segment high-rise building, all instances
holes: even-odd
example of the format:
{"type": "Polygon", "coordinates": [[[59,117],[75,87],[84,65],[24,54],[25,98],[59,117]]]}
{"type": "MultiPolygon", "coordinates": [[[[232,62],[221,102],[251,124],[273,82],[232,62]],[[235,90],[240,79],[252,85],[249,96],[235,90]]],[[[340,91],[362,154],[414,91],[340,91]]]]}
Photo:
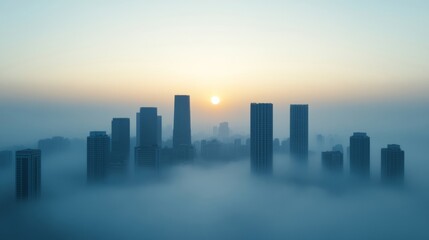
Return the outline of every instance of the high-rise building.
{"type": "Polygon", "coordinates": [[[140,138],[139,145],[135,149],[135,164],[137,168],[142,169],[157,169],[159,165],[159,161],[158,132],[158,122],[157,107],[140,107],[139,122],[139,126],[140,132],[139,134],[140,138]]]}
{"type": "Polygon", "coordinates": [[[327,152],[322,152],[322,165],[324,169],[331,171],[337,172],[341,172],[343,169],[343,153],[339,151],[325,151],[327,152]]]}
{"type": "Polygon", "coordinates": [[[308,159],[308,126],[309,128],[308,121],[308,105],[297,105],[295,104],[290,106],[290,153],[295,159],[306,160],[308,159]]]}
{"type": "Polygon", "coordinates": [[[250,138],[251,144],[251,169],[252,173],[261,174],[271,174],[273,170],[273,104],[269,103],[251,103],[251,128],[250,130],[251,134],[250,138]]]}
{"type": "Polygon", "coordinates": [[[381,148],[381,177],[382,181],[387,182],[402,182],[404,179],[404,151],[400,149],[400,145],[394,144],[390,144],[385,148],[381,148]]]}
{"type": "Polygon", "coordinates": [[[111,125],[111,129],[112,133],[111,138],[111,157],[109,167],[112,170],[125,171],[127,168],[129,159],[130,147],[130,118],[113,118],[111,125]]]}
{"type": "Polygon", "coordinates": [[[25,149],[27,150],[16,151],[16,198],[19,200],[36,199],[40,197],[41,189],[41,151],[37,149],[25,149]]]}
{"type": "Polygon", "coordinates": [[[175,158],[183,160],[189,160],[193,158],[193,148],[191,142],[191,125],[190,102],[190,96],[186,95],[176,95],[174,105],[174,117],[173,140],[173,146],[175,158]]]}
{"type": "Polygon", "coordinates": [[[87,178],[88,182],[95,182],[104,180],[106,177],[106,172],[108,164],[110,160],[110,138],[105,131],[92,131],[87,138],[87,178]]]}
{"type": "Polygon", "coordinates": [[[223,122],[219,124],[218,132],[219,138],[220,139],[223,141],[226,141],[229,137],[230,132],[229,127],[229,126],[228,122],[223,122]]]}
{"type": "Polygon", "coordinates": [[[136,115],[136,147],[139,146],[140,146],[140,131],[141,133],[140,126],[141,126],[140,119],[140,112],[137,112],[136,115]]]}
{"type": "Polygon", "coordinates": [[[369,177],[370,175],[370,139],[366,133],[359,132],[355,132],[350,138],[350,173],[356,176],[369,177]]]}
{"type": "Polygon", "coordinates": [[[162,116],[158,115],[160,116],[157,116],[157,142],[158,148],[162,149],[162,116]]]}

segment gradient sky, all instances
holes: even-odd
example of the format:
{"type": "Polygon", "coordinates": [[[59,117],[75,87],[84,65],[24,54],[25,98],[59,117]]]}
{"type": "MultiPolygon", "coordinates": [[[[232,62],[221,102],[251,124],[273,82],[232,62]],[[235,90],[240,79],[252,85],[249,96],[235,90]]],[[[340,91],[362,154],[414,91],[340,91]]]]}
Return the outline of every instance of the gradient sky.
{"type": "MultiPolygon", "coordinates": [[[[133,117],[139,106],[157,106],[170,122],[174,94],[190,94],[193,107],[193,122],[205,122],[208,128],[217,121],[237,119],[236,123],[248,117],[248,103],[253,102],[272,102],[287,109],[288,104],[298,102],[327,105],[337,103],[358,105],[372,103],[391,104],[392,109],[398,102],[406,109],[415,102],[425,106],[429,101],[429,1],[368,1],[287,1],[283,0],[245,1],[199,1],[90,1],[84,0],[62,1],[12,1],[2,0],[0,5],[0,107],[3,113],[0,123],[4,124],[17,121],[17,116],[33,117],[24,106],[34,106],[54,113],[56,108],[67,107],[79,116],[84,114],[83,106],[103,106],[110,109],[111,117],[116,113],[133,117]],[[211,106],[209,100],[212,95],[218,95],[223,101],[218,107],[211,106]]],[[[3,133],[8,130],[2,126],[3,133]]]]}

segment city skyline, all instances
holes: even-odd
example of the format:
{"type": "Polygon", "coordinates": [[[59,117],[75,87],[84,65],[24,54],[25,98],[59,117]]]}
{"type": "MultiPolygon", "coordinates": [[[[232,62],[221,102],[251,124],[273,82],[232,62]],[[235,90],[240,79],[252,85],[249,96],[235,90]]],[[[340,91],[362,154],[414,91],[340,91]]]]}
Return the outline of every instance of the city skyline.
{"type": "Polygon", "coordinates": [[[381,240],[428,239],[429,181],[429,1],[363,0],[359,1],[321,0],[174,0],[32,1],[0,0],[0,240],[189,239],[244,239],[248,240],[319,239],[381,240]]]}

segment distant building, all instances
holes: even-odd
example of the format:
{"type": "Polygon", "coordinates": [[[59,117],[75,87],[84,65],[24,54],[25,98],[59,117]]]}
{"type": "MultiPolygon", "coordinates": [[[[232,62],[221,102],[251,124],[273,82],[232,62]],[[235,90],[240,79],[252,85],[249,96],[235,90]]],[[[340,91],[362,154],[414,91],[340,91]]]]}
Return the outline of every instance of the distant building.
{"type": "Polygon", "coordinates": [[[337,172],[341,172],[343,169],[343,153],[339,151],[325,151],[327,152],[322,152],[322,165],[325,170],[333,171],[337,172]]]}
{"type": "Polygon", "coordinates": [[[251,130],[250,128],[251,135],[250,139],[251,141],[251,169],[252,173],[261,174],[271,174],[273,170],[273,104],[269,103],[251,103],[251,130]]]}
{"type": "Polygon", "coordinates": [[[130,152],[130,118],[113,118],[111,125],[111,129],[112,133],[111,138],[111,155],[110,164],[109,168],[114,171],[118,170],[119,171],[126,171],[128,164],[130,152]]]}
{"type": "Polygon", "coordinates": [[[158,148],[162,148],[162,116],[158,115],[157,118],[157,142],[158,148]]]}
{"type": "Polygon", "coordinates": [[[10,166],[12,164],[13,160],[13,152],[11,151],[0,151],[0,167],[10,166]]]}
{"type": "Polygon", "coordinates": [[[215,159],[219,160],[221,157],[222,144],[218,141],[218,140],[214,139],[209,141],[205,140],[202,140],[201,143],[201,157],[205,159],[215,159]]]}
{"type": "Polygon", "coordinates": [[[215,126],[213,128],[213,133],[212,133],[214,138],[217,138],[218,136],[218,128],[219,127],[215,126]]]}
{"type": "Polygon", "coordinates": [[[403,182],[404,178],[404,152],[399,145],[394,144],[390,144],[385,148],[381,148],[381,179],[385,182],[403,182]]]}
{"type": "Polygon", "coordinates": [[[355,132],[350,138],[350,171],[352,175],[366,177],[370,177],[370,139],[366,133],[355,132]]]}
{"type": "Polygon", "coordinates": [[[283,141],[282,139],[280,149],[282,153],[289,153],[290,151],[290,138],[284,140],[283,141]]]}
{"type": "Polygon", "coordinates": [[[110,158],[110,138],[105,131],[92,131],[87,138],[87,178],[88,182],[96,182],[104,180],[106,177],[106,172],[107,168],[110,158]]]}
{"type": "Polygon", "coordinates": [[[158,125],[159,119],[158,121],[157,108],[155,107],[141,107],[139,117],[140,143],[135,149],[135,161],[136,169],[147,169],[156,170],[159,165],[159,138],[158,131],[159,133],[158,125]]]}
{"type": "Polygon", "coordinates": [[[343,148],[344,147],[340,144],[336,144],[338,145],[334,145],[332,149],[332,151],[338,151],[342,153],[344,153],[343,148]]]}
{"type": "Polygon", "coordinates": [[[219,124],[218,133],[220,134],[218,135],[220,140],[225,141],[229,138],[230,131],[228,122],[223,122],[219,124]]]}
{"type": "Polygon", "coordinates": [[[291,105],[290,108],[290,153],[295,159],[306,160],[308,159],[308,126],[309,128],[308,121],[308,105],[291,105]]]}
{"type": "Polygon", "coordinates": [[[63,152],[69,149],[71,144],[69,139],[62,137],[57,136],[55,137],[44,139],[42,139],[38,141],[38,149],[40,149],[44,154],[44,156],[51,154],[53,154],[63,152]]]}
{"type": "Polygon", "coordinates": [[[179,160],[191,160],[194,155],[194,151],[191,142],[191,125],[190,102],[190,96],[186,95],[176,95],[174,105],[174,116],[173,139],[173,146],[175,158],[179,160]]]}
{"type": "Polygon", "coordinates": [[[41,189],[41,151],[37,149],[25,149],[27,150],[16,151],[16,196],[17,200],[36,199],[40,197],[41,189]]]}
{"type": "Polygon", "coordinates": [[[280,140],[277,138],[276,137],[273,141],[273,152],[276,153],[280,152],[280,140]]]}

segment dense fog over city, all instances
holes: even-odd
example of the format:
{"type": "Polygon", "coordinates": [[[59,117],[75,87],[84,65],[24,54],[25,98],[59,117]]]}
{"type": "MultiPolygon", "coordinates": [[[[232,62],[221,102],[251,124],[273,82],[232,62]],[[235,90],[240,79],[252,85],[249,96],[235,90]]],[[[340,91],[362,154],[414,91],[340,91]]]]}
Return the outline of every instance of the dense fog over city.
{"type": "MultiPolygon", "coordinates": [[[[274,156],[274,171],[272,176],[255,176],[251,174],[249,157],[229,160],[196,158],[193,163],[168,167],[160,171],[156,176],[146,177],[134,172],[131,159],[129,173],[126,178],[109,178],[106,182],[89,186],[86,181],[86,142],[82,139],[73,139],[67,149],[42,155],[42,194],[39,200],[32,202],[15,202],[14,164],[0,167],[0,230],[3,239],[172,239],[282,239],[286,238],[313,239],[405,239],[425,239],[429,237],[427,228],[429,209],[429,185],[427,152],[427,142],[411,135],[403,135],[396,139],[376,135],[371,143],[371,180],[354,179],[350,176],[348,160],[344,159],[344,170],[339,174],[328,173],[321,168],[320,151],[332,147],[328,140],[322,144],[312,141],[307,165],[296,164],[287,154],[279,153],[274,156]],[[403,185],[385,185],[380,182],[380,148],[391,142],[400,143],[405,153],[405,180],[403,185]]],[[[337,136],[333,142],[348,146],[348,136],[337,136]]],[[[309,139],[314,140],[316,136],[311,134],[309,139]]]]}

